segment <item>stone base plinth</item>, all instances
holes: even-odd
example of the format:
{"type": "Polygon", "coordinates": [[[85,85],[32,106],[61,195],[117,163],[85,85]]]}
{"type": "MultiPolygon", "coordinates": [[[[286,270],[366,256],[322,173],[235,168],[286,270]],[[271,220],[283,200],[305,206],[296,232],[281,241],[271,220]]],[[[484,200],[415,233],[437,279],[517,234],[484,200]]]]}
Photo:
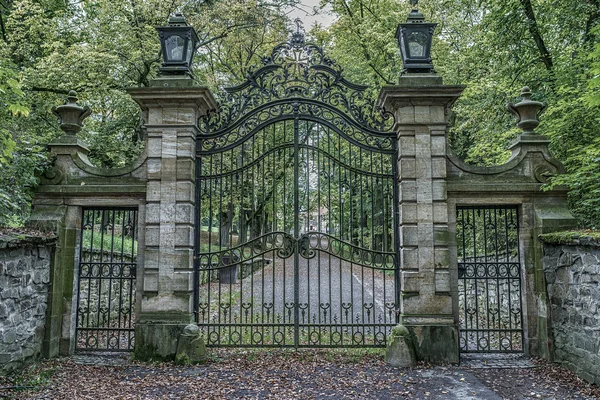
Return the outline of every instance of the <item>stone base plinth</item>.
{"type": "Polygon", "coordinates": [[[136,322],[135,331],[135,336],[134,359],[142,361],[155,361],[174,360],[177,350],[178,340],[184,329],[192,320],[192,314],[182,313],[157,312],[155,313],[142,313],[140,320],[136,322]]]}
{"type": "Polygon", "coordinates": [[[412,337],[415,348],[417,360],[424,361],[434,364],[459,363],[459,349],[458,330],[456,326],[452,325],[410,325],[404,324],[409,331],[412,337]]]}

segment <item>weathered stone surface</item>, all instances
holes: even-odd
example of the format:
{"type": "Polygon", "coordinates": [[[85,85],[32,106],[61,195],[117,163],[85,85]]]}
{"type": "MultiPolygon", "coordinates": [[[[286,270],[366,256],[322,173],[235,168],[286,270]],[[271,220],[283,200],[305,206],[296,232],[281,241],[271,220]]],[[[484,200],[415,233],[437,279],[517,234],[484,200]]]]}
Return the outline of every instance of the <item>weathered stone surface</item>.
{"type": "Polygon", "coordinates": [[[600,382],[600,286],[600,248],[597,243],[590,243],[582,244],[579,240],[571,244],[558,245],[549,243],[544,243],[544,252],[543,265],[549,304],[548,316],[551,321],[551,340],[554,345],[554,360],[566,366],[582,378],[590,382],[600,382]]]}
{"type": "MultiPolygon", "coordinates": [[[[399,149],[398,160],[400,243],[402,259],[400,310],[403,323],[408,327],[407,321],[411,321],[409,329],[417,350],[416,355],[418,359],[436,363],[458,362],[458,337],[452,313],[452,298],[450,294],[452,287],[450,272],[435,269],[447,269],[449,265],[449,250],[450,240],[448,224],[446,149],[447,108],[459,97],[464,87],[443,85],[440,77],[433,75],[416,77],[409,74],[401,77],[399,85],[381,88],[380,103],[394,112],[396,119],[396,129],[399,149]]],[[[394,351],[398,353],[396,364],[408,359],[405,339],[393,339],[392,343],[394,351]]]]}
{"type": "Polygon", "coordinates": [[[176,355],[175,359],[176,363],[185,365],[202,363],[206,361],[206,354],[205,345],[199,328],[196,324],[191,324],[186,326],[179,338],[176,355]]]}
{"type": "Polygon", "coordinates": [[[385,359],[387,364],[391,366],[404,368],[413,367],[416,365],[416,358],[414,346],[411,340],[410,334],[407,328],[402,325],[398,325],[393,328],[390,337],[390,342],[386,350],[385,359]]]}
{"type": "Polygon", "coordinates": [[[0,236],[0,374],[13,370],[40,356],[42,348],[42,344],[49,290],[49,277],[52,254],[54,250],[54,239],[26,237],[0,236]]]}

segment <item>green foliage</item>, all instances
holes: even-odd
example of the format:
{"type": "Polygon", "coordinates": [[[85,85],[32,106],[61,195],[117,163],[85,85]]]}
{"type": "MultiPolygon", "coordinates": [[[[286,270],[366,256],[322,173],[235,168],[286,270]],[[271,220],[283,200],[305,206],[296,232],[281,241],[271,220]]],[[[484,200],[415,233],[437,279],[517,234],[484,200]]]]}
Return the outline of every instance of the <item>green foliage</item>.
{"type": "Polygon", "coordinates": [[[186,13],[189,22],[197,27],[202,43],[197,59],[196,74],[199,84],[209,84],[212,88],[243,77],[249,65],[255,64],[268,48],[285,37],[285,17],[278,1],[266,3],[252,0],[207,2],[165,1],[158,0],[118,2],[103,0],[72,2],[53,0],[15,0],[2,5],[4,28],[0,50],[0,223],[20,224],[28,214],[31,190],[37,183],[35,176],[47,166],[45,151],[36,150],[61,134],[51,108],[63,103],[69,90],[77,90],[80,102],[91,107],[93,114],[86,121],[80,136],[90,147],[90,160],[100,167],[123,167],[139,157],[144,143],[139,107],[126,92],[128,87],[145,86],[156,76],[160,62],[159,42],[155,27],[166,24],[169,16],[179,9],[186,13]]]}
{"type": "MultiPolygon", "coordinates": [[[[535,94],[534,98],[549,105],[538,131],[551,139],[551,151],[567,166],[567,174],[552,180],[552,184],[566,184],[571,190],[570,198],[573,209],[584,226],[599,226],[597,182],[600,182],[600,170],[597,159],[597,139],[600,135],[598,108],[600,104],[600,28],[596,27],[600,21],[600,3],[596,1],[572,2],[567,1],[517,0],[486,2],[475,0],[457,0],[452,2],[423,2],[418,5],[428,21],[438,23],[432,51],[436,69],[447,84],[464,84],[468,86],[454,107],[450,135],[451,145],[458,156],[472,164],[489,166],[505,163],[511,155],[507,148],[519,133],[512,118],[505,110],[506,102],[519,102],[518,95],[523,86],[530,86],[535,94]]],[[[394,0],[322,0],[322,6],[329,5],[338,19],[330,28],[315,27],[311,32],[318,42],[329,47],[328,51],[344,68],[351,79],[377,86],[397,82],[400,70],[399,54],[393,34],[398,23],[405,21],[410,7],[407,3],[394,0]]]]}
{"type": "MultiPolygon", "coordinates": [[[[197,53],[195,71],[198,82],[214,89],[241,82],[249,69],[278,42],[285,40],[287,19],[282,9],[286,1],[230,0],[199,2],[154,0],[121,2],[102,0],[71,2],[55,0],[18,0],[7,2],[2,17],[5,24],[0,51],[0,196],[0,223],[22,220],[27,213],[30,190],[47,161],[42,151],[27,151],[42,146],[60,134],[51,106],[62,104],[69,89],[77,90],[81,100],[94,111],[80,136],[91,146],[91,161],[102,167],[122,167],[139,156],[143,146],[139,109],[124,90],[131,86],[147,86],[156,75],[160,63],[159,44],[154,26],[164,25],[171,13],[181,9],[198,32],[202,43],[197,53]],[[6,178],[16,172],[22,176],[6,178]]],[[[433,48],[434,65],[447,84],[467,84],[467,89],[455,105],[450,138],[454,152],[471,164],[494,165],[506,162],[510,156],[507,146],[519,133],[504,107],[508,101],[517,102],[521,86],[531,86],[537,99],[549,105],[537,132],[549,136],[553,153],[566,164],[567,174],[551,181],[569,186],[572,205],[583,226],[599,226],[597,183],[600,179],[596,138],[600,136],[598,116],[600,101],[600,3],[594,0],[580,2],[532,0],[510,0],[502,1],[458,0],[451,2],[423,2],[419,5],[427,20],[438,23],[433,48]]],[[[344,67],[347,79],[372,86],[374,93],[381,84],[396,84],[402,67],[394,32],[398,23],[405,20],[411,5],[402,0],[321,0],[338,19],[329,27],[313,26],[310,37],[325,48],[329,56],[344,67]]]]}

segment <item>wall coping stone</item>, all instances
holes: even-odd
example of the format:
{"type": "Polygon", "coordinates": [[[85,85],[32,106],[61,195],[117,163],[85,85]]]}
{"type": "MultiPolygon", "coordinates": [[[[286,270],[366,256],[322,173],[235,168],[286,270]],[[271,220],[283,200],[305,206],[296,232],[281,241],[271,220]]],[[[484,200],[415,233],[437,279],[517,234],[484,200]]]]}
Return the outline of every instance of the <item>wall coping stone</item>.
{"type": "Polygon", "coordinates": [[[538,237],[540,241],[547,244],[562,245],[578,246],[580,245],[594,247],[600,247],[600,232],[596,231],[564,231],[562,232],[557,232],[539,235],[538,237]]]}
{"type": "Polygon", "coordinates": [[[54,235],[49,235],[39,232],[35,233],[31,233],[8,232],[0,230],[0,249],[22,247],[28,245],[34,246],[45,245],[54,245],[57,241],[57,237],[54,235]]]}

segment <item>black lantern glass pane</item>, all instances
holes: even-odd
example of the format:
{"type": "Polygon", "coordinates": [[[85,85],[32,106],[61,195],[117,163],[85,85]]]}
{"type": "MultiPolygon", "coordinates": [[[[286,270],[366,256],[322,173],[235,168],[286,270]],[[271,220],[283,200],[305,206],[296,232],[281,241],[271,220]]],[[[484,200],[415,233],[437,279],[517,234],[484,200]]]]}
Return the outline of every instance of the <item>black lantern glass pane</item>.
{"type": "Polygon", "coordinates": [[[414,31],[409,34],[408,37],[409,54],[411,58],[422,58],[426,56],[426,51],[428,39],[428,35],[421,31],[414,31]]]}
{"type": "Polygon", "coordinates": [[[165,41],[166,54],[165,55],[167,59],[166,61],[184,61],[184,48],[185,40],[181,36],[177,35],[170,35],[165,41]]]}
{"type": "Polygon", "coordinates": [[[189,66],[191,63],[191,61],[193,53],[193,45],[192,41],[188,41],[187,46],[186,60],[189,66]]]}

